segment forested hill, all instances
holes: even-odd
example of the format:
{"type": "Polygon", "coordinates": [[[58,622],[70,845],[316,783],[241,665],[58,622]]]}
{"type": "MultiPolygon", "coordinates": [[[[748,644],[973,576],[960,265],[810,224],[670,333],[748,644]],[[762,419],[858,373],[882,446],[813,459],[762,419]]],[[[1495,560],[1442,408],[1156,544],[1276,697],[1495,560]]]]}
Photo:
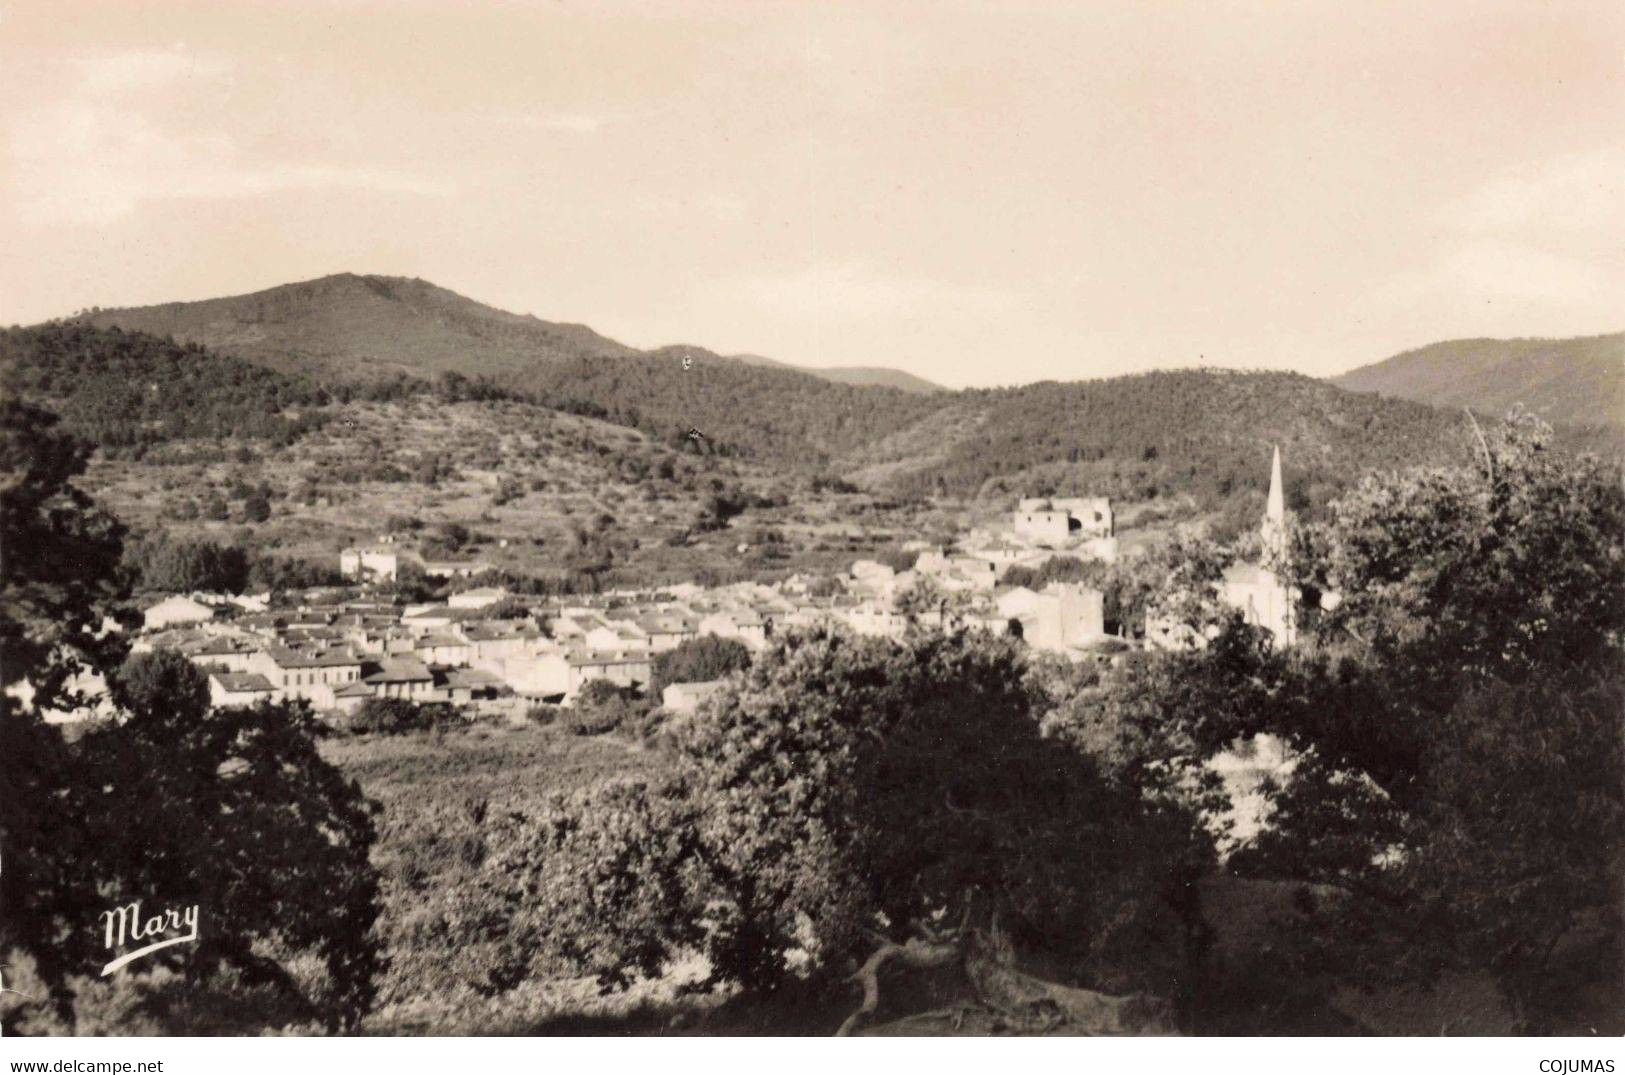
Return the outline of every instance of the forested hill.
{"type": "Polygon", "coordinates": [[[743,366],[697,348],[684,347],[624,357],[612,362],[581,359],[539,367],[527,378],[525,388],[545,399],[583,400],[661,440],[679,439],[692,429],[703,435],[714,447],[740,450],[753,457],[787,466],[828,469],[862,456],[865,448],[895,430],[910,426],[952,401],[950,394],[927,395],[886,388],[830,383],[787,369],[743,366]]]}
{"type": "Polygon", "coordinates": [[[871,487],[909,494],[1005,497],[1020,494],[1098,493],[1128,499],[1185,494],[1212,508],[1265,484],[1269,444],[1279,443],[1288,457],[1293,495],[1304,505],[1323,502],[1368,470],[1439,461],[1469,448],[1462,416],[1408,402],[1349,392],[1300,375],[1203,370],[1169,371],[1099,381],[927,394],[824,382],[789,370],[745,366],[694,347],[599,361],[585,357],[539,365],[523,390],[461,375],[321,384],[311,375],[280,372],[193,345],[70,321],[0,333],[0,383],[7,392],[44,401],[105,447],[116,452],[179,438],[270,438],[286,442],[321,423],[330,404],[354,398],[387,400],[434,393],[446,401],[515,400],[618,422],[690,451],[746,455],[769,467],[850,476],[871,487]]]}
{"type": "Polygon", "coordinates": [[[497,376],[519,372],[541,362],[632,354],[632,350],[581,325],[553,323],[492,308],[421,280],[345,273],[238,296],[135,308],[94,311],[81,319],[101,327],[118,327],[191,342],[278,369],[313,373],[324,378],[366,379],[397,372],[429,377],[445,371],[497,376]]]}
{"type": "Polygon", "coordinates": [[[288,441],[319,424],[330,394],[308,377],[284,374],[244,360],[215,354],[196,344],[180,344],[140,333],[98,328],[78,323],[55,323],[32,328],[0,330],[0,394],[45,404],[62,415],[68,426],[107,449],[118,450],[175,439],[230,438],[288,441]]]}
{"type": "Polygon", "coordinates": [[[885,367],[858,366],[846,367],[799,367],[761,356],[748,354],[727,356],[734,361],[749,365],[796,370],[838,383],[898,388],[909,392],[932,393],[947,391],[942,386],[901,370],[885,367]]]}
{"type": "Polygon", "coordinates": [[[1452,408],[1469,407],[1484,414],[1501,415],[1518,403],[1555,425],[1625,425],[1625,332],[1608,335],[1565,339],[1471,339],[1447,341],[1412,350],[1338,376],[1332,383],[1357,392],[1373,392],[1452,408]]]}
{"type": "MultiPolygon", "coordinates": [[[[496,377],[478,363],[420,376],[382,359],[341,376],[266,367],[256,355],[297,352],[272,319],[258,323],[259,341],[241,357],[114,328],[97,329],[91,317],[7,332],[0,339],[0,363],[8,390],[44,400],[112,451],[179,437],[272,437],[286,440],[321,422],[328,403],[359,398],[383,401],[432,393],[449,402],[503,399],[566,411],[639,429],[666,444],[705,454],[742,455],[768,467],[849,477],[871,488],[909,494],[1007,497],[1024,494],[1102,494],[1127,499],[1188,494],[1205,507],[1217,507],[1264,486],[1270,444],[1279,442],[1287,458],[1293,496],[1303,505],[1323,503],[1367,471],[1458,458],[1471,446],[1461,413],[1339,387],[1296,374],[1187,369],[1077,383],[1048,382],[1011,389],[924,393],[825,381],[791,369],[750,365],[695,347],[557,356],[496,377]]],[[[356,352],[394,356],[388,330],[375,320],[346,328],[356,352]]],[[[492,348],[528,327],[502,321],[484,336],[492,348]]],[[[601,338],[584,329],[574,338],[590,347],[601,338]]]]}
{"type": "MultiPolygon", "coordinates": [[[[643,353],[578,324],[550,322],[492,307],[420,279],[343,273],[244,295],[143,307],[91,311],[80,318],[100,327],[114,326],[197,343],[282,370],[310,372],[325,378],[370,378],[395,372],[430,378],[447,371],[522,383],[541,365],[587,359],[617,358],[643,353]]],[[[939,387],[900,371],[882,368],[804,368],[754,356],[724,357],[702,352],[717,362],[772,366],[839,383],[888,385],[919,392],[934,391],[939,387]]]]}
{"type": "Polygon", "coordinates": [[[1103,494],[1126,498],[1186,493],[1211,506],[1238,492],[1267,486],[1269,446],[1278,443],[1289,463],[1294,491],[1301,503],[1322,503],[1367,470],[1431,463],[1458,456],[1471,444],[1465,419],[1420,404],[1351,393],[1297,373],[1178,370],[1075,383],[1048,382],[1012,389],[966,391],[956,394],[952,407],[867,449],[872,462],[863,476],[911,493],[951,492],[988,495],[1103,494]]]}

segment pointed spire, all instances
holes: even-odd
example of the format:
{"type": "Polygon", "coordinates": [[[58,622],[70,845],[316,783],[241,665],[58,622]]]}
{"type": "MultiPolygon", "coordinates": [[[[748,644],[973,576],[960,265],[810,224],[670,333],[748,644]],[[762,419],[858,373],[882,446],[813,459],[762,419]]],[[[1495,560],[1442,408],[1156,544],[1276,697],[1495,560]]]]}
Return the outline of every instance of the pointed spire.
{"type": "Polygon", "coordinates": [[[1284,497],[1280,451],[1279,446],[1275,444],[1273,456],[1270,485],[1265,516],[1267,522],[1276,526],[1283,524],[1285,519],[1284,497]]]}

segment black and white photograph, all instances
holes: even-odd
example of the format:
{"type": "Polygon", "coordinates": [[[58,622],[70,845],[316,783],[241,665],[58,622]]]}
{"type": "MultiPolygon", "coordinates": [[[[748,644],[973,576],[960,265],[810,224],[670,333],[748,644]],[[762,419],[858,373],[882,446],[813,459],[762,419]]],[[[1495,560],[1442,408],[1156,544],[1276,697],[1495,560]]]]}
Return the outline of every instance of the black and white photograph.
{"type": "Polygon", "coordinates": [[[0,1056],[10,1072],[497,1070],[691,1062],[707,1071],[953,1070],[1614,1072],[1625,1065],[1625,5],[1618,1],[896,0],[0,0],[0,1056]]]}

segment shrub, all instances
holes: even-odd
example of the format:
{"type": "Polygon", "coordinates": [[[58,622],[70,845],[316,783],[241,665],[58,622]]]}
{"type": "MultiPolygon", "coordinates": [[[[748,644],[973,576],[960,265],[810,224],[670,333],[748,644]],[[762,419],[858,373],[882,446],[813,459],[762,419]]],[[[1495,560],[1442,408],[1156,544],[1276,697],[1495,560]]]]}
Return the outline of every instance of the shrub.
{"type": "Polygon", "coordinates": [[[585,684],[578,693],[571,707],[563,712],[561,726],[573,734],[582,736],[597,735],[626,728],[636,734],[640,728],[634,726],[640,721],[646,710],[638,691],[633,688],[622,687],[607,680],[597,679],[585,684]]]}
{"type": "Polygon", "coordinates": [[[666,686],[681,682],[707,682],[723,678],[732,673],[749,667],[751,659],[750,651],[739,641],[711,635],[703,635],[686,641],[673,649],[657,655],[654,660],[649,691],[651,698],[658,699],[666,686]]]}
{"type": "Polygon", "coordinates": [[[452,707],[444,703],[422,703],[400,698],[371,698],[364,702],[342,722],[341,727],[352,734],[399,734],[412,731],[443,729],[458,723],[460,718],[452,707]]]}

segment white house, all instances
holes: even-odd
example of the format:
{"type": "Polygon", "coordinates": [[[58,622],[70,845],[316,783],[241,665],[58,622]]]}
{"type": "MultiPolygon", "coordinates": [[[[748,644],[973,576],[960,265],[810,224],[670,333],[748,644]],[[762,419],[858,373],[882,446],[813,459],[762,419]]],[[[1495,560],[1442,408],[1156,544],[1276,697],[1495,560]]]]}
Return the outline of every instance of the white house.
{"type": "Polygon", "coordinates": [[[1073,520],[1069,514],[1063,511],[1044,510],[1016,511],[1011,522],[1016,532],[1031,541],[1053,545],[1063,543],[1069,539],[1073,520]]]}
{"type": "Polygon", "coordinates": [[[210,704],[215,707],[235,707],[252,705],[261,701],[272,701],[276,696],[276,689],[266,677],[258,673],[244,672],[214,671],[209,674],[210,704]]]}
{"type": "Polygon", "coordinates": [[[278,692],[279,699],[304,699],[320,710],[334,707],[334,689],[361,679],[362,659],[343,648],[318,652],[303,652],[282,646],[271,646],[255,653],[249,664],[249,670],[264,676],[278,692]]]}
{"type": "Polygon", "coordinates": [[[1072,498],[1050,498],[1050,510],[1066,512],[1080,524],[1078,528],[1084,537],[1111,537],[1114,533],[1114,520],[1110,500],[1106,497],[1076,497],[1072,498]]]}
{"type": "Polygon", "coordinates": [[[214,619],[215,609],[190,597],[175,594],[144,610],[144,625],[147,630],[159,630],[177,625],[199,623],[214,619]]]}
{"type": "Polygon", "coordinates": [[[372,696],[382,698],[398,698],[416,701],[427,701],[433,696],[435,688],[433,675],[427,666],[420,661],[410,657],[388,657],[379,660],[374,668],[359,681],[372,688],[372,696]]]}
{"type": "Polygon", "coordinates": [[[420,637],[414,646],[413,655],[423,663],[450,666],[464,666],[469,663],[471,652],[469,643],[461,637],[450,634],[433,633],[420,637]]]}
{"type": "MultiPolygon", "coordinates": [[[[1023,602],[1027,606],[1010,617],[1021,625],[1021,636],[1032,648],[1060,652],[1104,638],[1103,596],[1101,592],[1077,584],[1053,583],[1024,602],[1013,601],[1008,597],[1001,607],[1017,607],[1023,602]]],[[[1032,591],[1010,591],[1011,595],[1032,591]]]]}
{"type": "Polygon", "coordinates": [[[698,623],[698,633],[735,639],[754,651],[767,646],[767,624],[763,617],[751,610],[742,610],[735,612],[717,612],[706,616],[698,623]]]}
{"type": "Polygon", "coordinates": [[[506,599],[509,595],[507,590],[493,587],[482,587],[451,595],[448,600],[449,607],[456,609],[477,609],[489,607],[506,599]]]}

